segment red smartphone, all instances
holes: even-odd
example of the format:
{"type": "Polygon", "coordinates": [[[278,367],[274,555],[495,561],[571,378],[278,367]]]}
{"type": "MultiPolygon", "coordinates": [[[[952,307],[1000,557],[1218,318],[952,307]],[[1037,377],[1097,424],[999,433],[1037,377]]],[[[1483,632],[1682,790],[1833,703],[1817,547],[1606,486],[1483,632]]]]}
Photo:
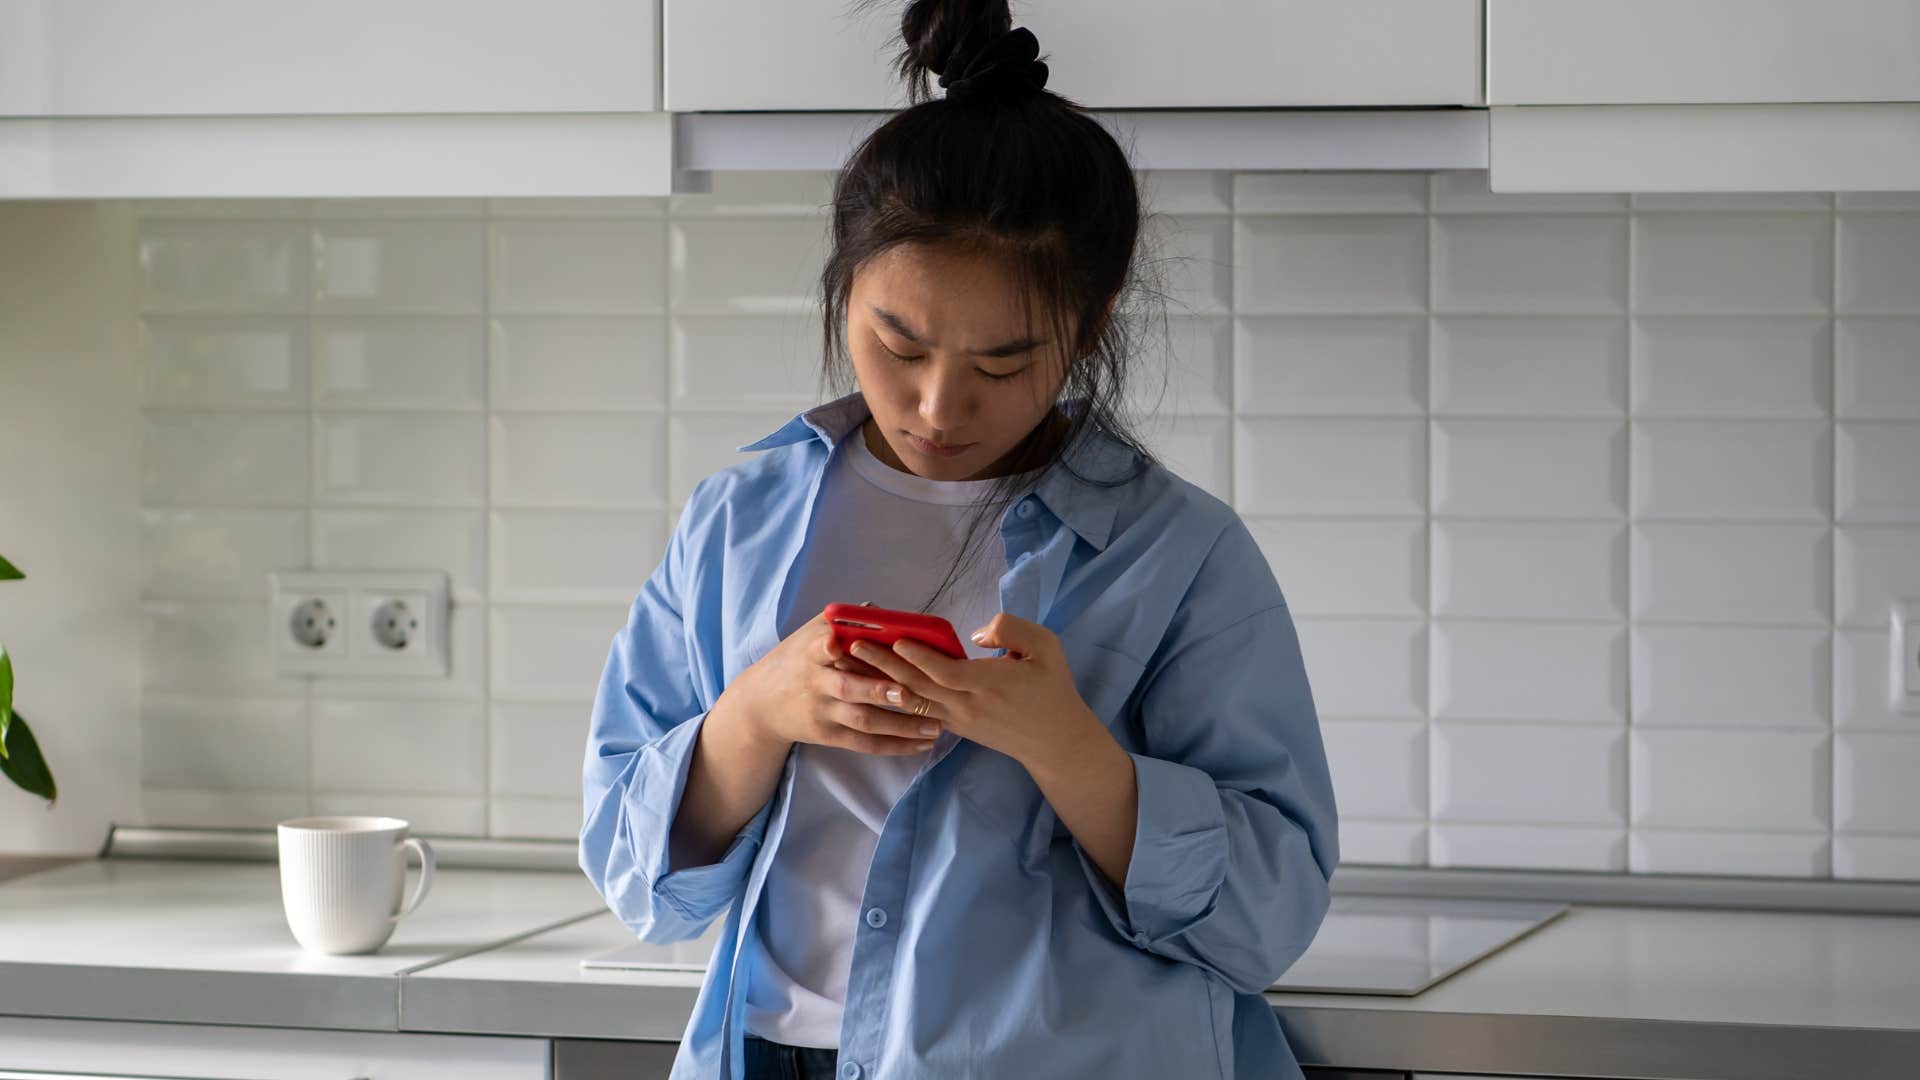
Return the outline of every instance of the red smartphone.
{"type": "Polygon", "coordinates": [[[889,648],[896,640],[907,638],[930,646],[955,659],[966,659],[966,653],[951,623],[945,618],[916,612],[847,603],[830,603],[823,609],[835,639],[847,648],[856,640],[868,640],[889,648]]]}

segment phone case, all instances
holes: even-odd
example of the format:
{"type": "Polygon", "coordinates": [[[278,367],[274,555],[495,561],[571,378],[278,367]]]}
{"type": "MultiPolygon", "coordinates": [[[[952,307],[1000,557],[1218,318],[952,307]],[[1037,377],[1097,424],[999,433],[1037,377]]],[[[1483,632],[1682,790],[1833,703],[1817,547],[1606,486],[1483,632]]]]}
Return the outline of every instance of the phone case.
{"type": "Polygon", "coordinates": [[[846,646],[857,640],[868,640],[890,648],[895,641],[904,637],[926,644],[956,659],[966,659],[966,653],[951,623],[946,618],[915,612],[846,603],[829,603],[824,610],[835,638],[846,646]]]}

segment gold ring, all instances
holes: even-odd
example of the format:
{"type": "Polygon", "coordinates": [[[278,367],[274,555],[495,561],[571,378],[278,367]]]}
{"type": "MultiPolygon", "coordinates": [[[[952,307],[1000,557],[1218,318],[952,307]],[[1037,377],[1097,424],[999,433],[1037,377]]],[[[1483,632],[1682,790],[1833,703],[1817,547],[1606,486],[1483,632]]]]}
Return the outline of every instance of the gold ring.
{"type": "Polygon", "coordinates": [[[912,710],[913,715],[924,717],[928,715],[932,704],[930,699],[921,697],[912,710]]]}

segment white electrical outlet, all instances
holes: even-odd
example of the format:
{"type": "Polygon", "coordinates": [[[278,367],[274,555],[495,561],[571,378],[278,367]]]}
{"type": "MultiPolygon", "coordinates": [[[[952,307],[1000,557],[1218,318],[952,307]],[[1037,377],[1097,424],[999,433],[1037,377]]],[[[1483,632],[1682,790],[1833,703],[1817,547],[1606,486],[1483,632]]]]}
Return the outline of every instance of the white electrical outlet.
{"type": "Polygon", "coordinates": [[[1920,715],[1920,598],[1893,602],[1890,614],[1890,656],[1889,705],[1895,711],[1920,715]]]}
{"type": "Polygon", "coordinates": [[[445,678],[449,673],[449,576],[441,571],[278,571],[270,573],[273,653],[276,673],[354,676],[385,675],[445,678]]]}

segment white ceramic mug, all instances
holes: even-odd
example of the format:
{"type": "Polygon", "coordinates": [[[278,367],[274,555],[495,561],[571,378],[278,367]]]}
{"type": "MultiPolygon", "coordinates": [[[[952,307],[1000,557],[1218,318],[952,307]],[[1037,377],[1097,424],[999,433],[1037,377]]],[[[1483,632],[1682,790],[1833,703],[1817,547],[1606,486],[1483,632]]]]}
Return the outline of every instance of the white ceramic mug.
{"type": "Polygon", "coordinates": [[[405,836],[411,824],[403,819],[378,816],[331,816],[294,819],[278,823],[278,846],[283,906],[292,935],[305,949],[333,955],[373,952],[386,943],[400,919],[416,910],[431,885],[435,863],[432,849],[424,840],[405,836]],[[416,853],[422,875],[404,906],[400,902],[406,871],[405,851],[416,853]]]}

